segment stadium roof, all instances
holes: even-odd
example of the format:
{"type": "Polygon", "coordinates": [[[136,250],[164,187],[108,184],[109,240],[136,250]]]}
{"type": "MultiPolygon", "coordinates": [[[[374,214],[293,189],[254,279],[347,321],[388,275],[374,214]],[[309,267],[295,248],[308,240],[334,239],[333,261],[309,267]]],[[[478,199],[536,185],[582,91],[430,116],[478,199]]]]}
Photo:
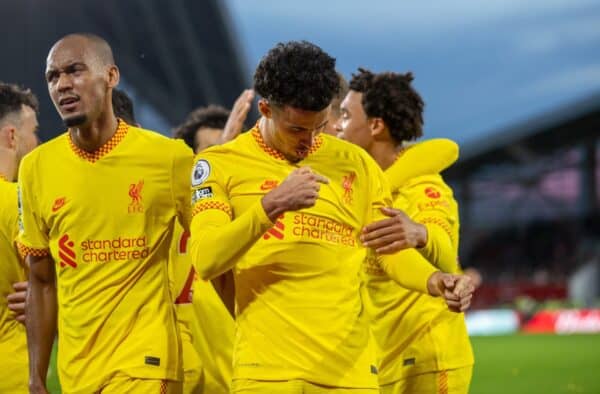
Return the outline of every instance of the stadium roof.
{"type": "Polygon", "coordinates": [[[51,1],[22,0],[2,2],[0,8],[3,19],[0,29],[2,56],[0,80],[21,84],[32,89],[39,97],[41,106],[40,121],[42,139],[46,139],[64,129],[49,99],[43,75],[47,53],[53,43],[66,34],[76,32],[91,32],[106,38],[113,48],[122,77],[137,97],[141,97],[170,124],[178,124],[192,108],[210,103],[230,106],[241,91],[248,86],[247,75],[238,44],[233,34],[228,12],[220,0],[183,0],[168,2],[157,0],[133,0],[129,1],[109,0],[69,0],[51,1]]]}
{"type": "Polygon", "coordinates": [[[524,164],[562,147],[572,146],[587,141],[597,140],[600,133],[600,92],[593,95],[522,123],[499,130],[487,137],[462,147],[460,160],[445,173],[449,179],[459,179],[477,172],[481,168],[487,165],[508,162],[518,164],[524,164]]]}

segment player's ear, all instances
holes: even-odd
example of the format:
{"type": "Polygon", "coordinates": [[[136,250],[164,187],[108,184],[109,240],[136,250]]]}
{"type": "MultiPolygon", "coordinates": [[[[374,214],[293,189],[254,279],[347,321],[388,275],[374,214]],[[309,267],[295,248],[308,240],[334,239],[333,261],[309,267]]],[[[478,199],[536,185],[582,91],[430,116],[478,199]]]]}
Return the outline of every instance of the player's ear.
{"type": "Polygon", "coordinates": [[[386,128],[385,123],[384,123],[382,118],[378,117],[368,118],[368,123],[371,133],[372,137],[375,138],[381,137],[385,135],[386,128]]]}
{"type": "Polygon", "coordinates": [[[115,65],[112,65],[108,66],[108,85],[110,88],[114,88],[118,85],[120,78],[120,73],[118,67],[115,65]]]}
{"type": "Polygon", "coordinates": [[[258,108],[260,113],[265,117],[270,119],[272,116],[272,109],[270,104],[268,100],[261,98],[258,102],[258,108]]]}
{"type": "Polygon", "coordinates": [[[10,149],[16,149],[16,128],[10,123],[0,128],[0,145],[10,149]]]}

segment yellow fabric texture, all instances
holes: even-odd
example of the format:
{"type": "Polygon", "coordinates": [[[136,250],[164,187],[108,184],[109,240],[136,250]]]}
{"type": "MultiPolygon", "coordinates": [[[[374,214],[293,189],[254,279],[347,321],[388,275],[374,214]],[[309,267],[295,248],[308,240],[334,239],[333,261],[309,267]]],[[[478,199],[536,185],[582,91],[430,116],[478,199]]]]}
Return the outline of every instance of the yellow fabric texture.
{"type": "MultiPolygon", "coordinates": [[[[177,381],[167,380],[148,379],[132,378],[126,375],[120,374],[115,374],[109,381],[100,391],[101,394],[121,394],[125,393],[130,394],[182,394],[182,383],[177,381]]],[[[64,394],[70,394],[68,393],[63,391],[64,394]]]]}
{"type": "Polygon", "coordinates": [[[387,385],[381,386],[381,394],[468,394],[473,369],[472,366],[468,366],[450,370],[445,370],[414,375],[387,385]]]}
{"type": "Polygon", "coordinates": [[[4,355],[0,361],[0,393],[28,393],[28,358],[25,325],[16,321],[14,313],[8,309],[7,296],[14,292],[12,285],[17,282],[26,281],[26,271],[17,254],[14,242],[18,232],[18,219],[17,184],[0,179],[0,354],[4,355]]]}
{"type": "Polygon", "coordinates": [[[234,335],[234,321],[210,281],[202,280],[193,266],[188,252],[189,240],[189,232],[184,231],[182,226],[176,225],[174,241],[171,254],[171,274],[173,281],[176,311],[182,339],[184,378],[184,394],[191,394],[209,393],[214,394],[229,394],[232,372],[232,359],[234,335]]]}
{"type": "MultiPolygon", "coordinates": [[[[418,374],[473,365],[473,355],[464,320],[464,314],[451,312],[442,298],[436,298],[401,287],[388,277],[370,254],[365,264],[366,293],[365,297],[367,306],[373,317],[372,328],[379,350],[379,379],[381,386],[418,374]]],[[[400,156],[397,160],[385,173],[391,183],[394,207],[402,210],[414,220],[427,225],[429,236],[428,245],[447,245],[443,247],[427,246],[431,250],[445,251],[441,254],[416,253],[412,255],[415,259],[427,259],[437,266],[441,260],[446,262],[442,270],[448,272],[459,272],[459,266],[457,262],[459,221],[457,205],[451,190],[444,182],[439,173],[454,162],[458,153],[456,144],[448,140],[440,139],[416,144],[400,156]],[[429,161],[427,166],[414,162],[416,160],[429,161]]]]}
{"type": "MultiPolygon", "coordinates": [[[[379,208],[391,205],[390,192],[382,172],[368,154],[356,146],[327,135],[318,136],[309,155],[299,163],[291,164],[264,143],[259,130],[255,128],[227,144],[207,149],[197,156],[192,175],[193,209],[191,248],[193,259],[201,277],[211,278],[233,268],[236,287],[236,330],[233,379],[276,381],[297,379],[332,387],[359,388],[377,388],[374,350],[360,293],[361,281],[361,267],[366,256],[366,249],[359,243],[358,235],[365,224],[384,218],[379,208]],[[310,166],[313,170],[329,179],[329,184],[321,186],[318,199],[313,207],[283,214],[272,224],[261,206],[261,198],[300,166],[310,166]]],[[[396,255],[381,258],[382,264],[395,279],[416,290],[426,291],[427,279],[436,269],[426,262],[406,263],[396,255]]]]}
{"type": "Polygon", "coordinates": [[[40,146],[22,160],[19,176],[22,230],[17,241],[31,251],[49,250],[56,266],[58,306],[58,368],[61,384],[66,392],[83,393],[95,391],[111,376],[118,372],[134,378],[182,380],[180,343],[168,278],[168,260],[175,222],[179,220],[185,228],[189,228],[189,178],[183,176],[192,164],[193,154],[183,142],[169,139],[153,132],[126,125],[120,120],[118,132],[95,154],[80,152],[72,142],[68,132],[40,146]]]}
{"type": "Polygon", "coordinates": [[[379,394],[379,389],[343,388],[334,388],[326,386],[317,385],[312,383],[301,380],[296,380],[273,382],[268,382],[242,379],[234,381],[232,385],[232,393],[249,394],[271,394],[275,393],[280,394],[327,394],[331,393],[336,394],[379,394]]]}

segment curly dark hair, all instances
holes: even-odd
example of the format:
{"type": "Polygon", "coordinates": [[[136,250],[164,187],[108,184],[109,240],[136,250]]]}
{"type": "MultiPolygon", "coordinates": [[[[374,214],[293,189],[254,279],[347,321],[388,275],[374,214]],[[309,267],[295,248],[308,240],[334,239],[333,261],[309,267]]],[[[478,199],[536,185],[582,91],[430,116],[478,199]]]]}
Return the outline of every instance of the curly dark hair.
{"type": "Polygon", "coordinates": [[[128,124],[133,125],[138,124],[135,117],[133,103],[130,97],[123,91],[115,88],[112,92],[112,99],[113,109],[115,116],[124,120],[128,124]]]}
{"type": "Polygon", "coordinates": [[[327,107],[339,90],[339,79],[335,69],[335,59],[330,56],[319,47],[307,41],[291,41],[286,43],[279,43],[263,57],[254,74],[254,88],[256,92],[274,104],[281,106],[288,106],[309,111],[321,111],[327,107]]]}
{"type": "Polygon", "coordinates": [[[29,89],[25,89],[13,84],[0,82],[0,121],[4,120],[5,117],[11,114],[20,112],[23,105],[29,106],[31,108],[37,113],[39,108],[38,100],[34,94],[29,89]]]}
{"type": "Polygon", "coordinates": [[[400,73],[386,72],[375,74],[368,70],[359,67],[358,74],[353,74],[349,85],[351,90],[363,93],[362,104],[364,110],[368,117],[381,117],[389,130],[392,137],[398,142],[417,139],[423,135],[423,117],[424,103],[421,97],[411,85],[414,78],[411,72],[404,74],[400,73]]]}
{"type": "Polygon", "coordinates": [[[230,111],[223,107],[215,105],[208,105],[210,106],[197,108],[188,115],[184,122],[173,130],[173,134],[174,138],[183,139],[185,143],[195,151],[197,149],[195,136],[199,128],[207,128],[224,129],[230,114],[230,111]]]}

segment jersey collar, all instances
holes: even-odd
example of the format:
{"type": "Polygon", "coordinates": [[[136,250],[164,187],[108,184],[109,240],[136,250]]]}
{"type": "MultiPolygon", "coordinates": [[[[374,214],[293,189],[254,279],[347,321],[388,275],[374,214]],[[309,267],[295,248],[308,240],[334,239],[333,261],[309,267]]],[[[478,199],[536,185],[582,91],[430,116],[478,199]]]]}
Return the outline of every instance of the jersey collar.
{"type": "Polygon", "coordinates": [[[117,130],[109,140],[94,152],[88,152],[76,146],[71,137],[70,133],[67,133],[68,135],[69,144],[74,153],[81,158],[92,163],[94,163],[112,151],[125,137],[129,129],[129,125],[119,118],[117,130]]]}
{"type": "MultiPolygon", "coordinates": [[[[268,146],[264,140],[261,133],[257,122],[255,126],[250,132],[256,142],[262,150],[270,156],[275,158],[279,160],[288,161],[283,154],[277,150],[268,146]]],[[[308,153],[310,155],[316,152],[320,148],[323,143],[323,138],[319,133],[315,138],[313,143],[308,153]]]]}

